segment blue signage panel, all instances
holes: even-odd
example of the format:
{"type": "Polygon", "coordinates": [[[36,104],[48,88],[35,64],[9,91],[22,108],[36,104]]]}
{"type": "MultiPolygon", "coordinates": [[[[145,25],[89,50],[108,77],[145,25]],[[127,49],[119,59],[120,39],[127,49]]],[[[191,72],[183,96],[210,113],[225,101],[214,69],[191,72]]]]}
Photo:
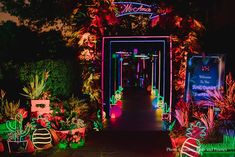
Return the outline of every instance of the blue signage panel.
{"type": "MultiPolygon", "coordinates": [[[[194,55],[188,57],[187,68],[185,87],[185,98],[187,103],[190,99],[196,103],[201,100],[206,100],[210,97],[209,96],[206,91],[209,90],[213,90],[220,89],[224,84],[224,72],[225,68],[224,57],[223,55],[216,55],[204,56],[194,55]]],[[[207,104],[210,105],[212,104],[207,104]]]]}

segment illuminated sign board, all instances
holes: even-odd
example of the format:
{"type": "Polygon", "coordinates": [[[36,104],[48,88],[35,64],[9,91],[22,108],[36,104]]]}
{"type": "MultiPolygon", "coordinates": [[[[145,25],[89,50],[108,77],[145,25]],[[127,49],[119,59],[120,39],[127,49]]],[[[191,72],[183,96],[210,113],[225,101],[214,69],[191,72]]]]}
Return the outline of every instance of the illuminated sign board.
{"type": "Polygon", "coordinates": [[[152,19],[160,15],[163,15],[167,13],[160,11],[161,9],[155,5],[150,5],[134,2],[114,2],[118,9],[116,13],[116,16],[119,17],[127,15],[136,14],[147,14],[151,16],[148,18],[152,19]]]}
{"type": "MultiPolygon", "coordinates": [[[[224,72],[225,68],[224,57],[223,55],[215,55],[205,56],[193,55],[188,57],[187,67],[185,87],[185,98],[187,103],[192,97],[192,99],[195,103],[198,101],[203,100],[207,100],[209,97],[206,91],[208,90],[212,90],[219,89],[224,86],[224,72]]],[[[207,104],[210,105],[212,104],[207,104]]]]}

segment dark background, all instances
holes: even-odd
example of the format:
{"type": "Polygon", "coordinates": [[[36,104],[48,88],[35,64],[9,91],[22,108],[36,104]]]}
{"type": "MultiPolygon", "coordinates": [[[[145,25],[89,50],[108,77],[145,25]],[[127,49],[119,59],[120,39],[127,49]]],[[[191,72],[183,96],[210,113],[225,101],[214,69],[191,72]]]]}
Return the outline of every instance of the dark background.
{"type": "Polygon", "coordinates": [[[204,48],[207,53],[224,53],[226,56],[226,71],[228,72],[232,72],[233,76],[235,76],[235,69],[234,71],[235,64],[233,60],[233,55],[235,52],[234,42],[235,30],[235,1],[233,0],[213,0],[213,4],[212,0],[211,1],[208,5],[208,9],[205,13],[205,23],[206,29],[205,40],[205,44],[204,48]]]}

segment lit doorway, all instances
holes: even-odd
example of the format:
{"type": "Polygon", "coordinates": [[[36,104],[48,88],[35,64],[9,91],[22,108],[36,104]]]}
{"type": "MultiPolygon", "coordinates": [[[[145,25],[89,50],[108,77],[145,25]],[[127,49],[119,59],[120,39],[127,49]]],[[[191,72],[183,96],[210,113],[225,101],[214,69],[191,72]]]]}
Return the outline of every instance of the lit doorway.
{"type": "Polygon", "coordinates": [[[123,37],[103,37],[102,58],[102,95],[103,109],[106,113],[106,117],[112,117],[110,110],[112,107],[112,101],[110,101],[115,94],[120,88],[124,89],[130,87],[136,87],[144,89],[151,93],[158,91],[159,95],[161,95],[165,102],[169,105],[171,110],[172,96],[172,62],[171,45],[171,41],[169,36],[127,36],[123,37]]]}

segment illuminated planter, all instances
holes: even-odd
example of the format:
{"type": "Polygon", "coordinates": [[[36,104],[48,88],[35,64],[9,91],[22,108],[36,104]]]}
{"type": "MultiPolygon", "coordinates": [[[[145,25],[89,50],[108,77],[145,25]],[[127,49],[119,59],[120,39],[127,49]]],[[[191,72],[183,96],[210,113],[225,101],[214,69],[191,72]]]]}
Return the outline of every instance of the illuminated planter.
{"type": "Polygon", "coordinates": [[[66,141],[61,141],[60,143],[59,141],[58,147],[61,149],[66,149],[68,146],[68,142],[66,141]]]}
{"type": "Polygon", "coordinates": [[[121,109],[122,107],[122,101],[120,100],[119,99],[116,103],[116,105],[120,107],[121,109]]]}
{"type": "Polygon", "coordinates": [[[82,137],[85,137],[85,132],[86,128],[85,127],[83,128],[79,128],[71,130],[56,130],[56,133],[68,134],[72,134],[73,135],[77,133],[80,133],[82,137]]]}
{"type": "Polygon", "coordinates": [[[31,112],[36,113],[38,114],[36,115],[43,115],[45,113],[52,113],[52,110],[50,110],[50,100],[31,100],[31,112]]]}
{"type": "Polygon", "coordinates": [[[70,148],[75,149],[76,149],[80,148],[84,146],[85,142],[82,138],[79,142],[72,142],[68,145],[70,145],[70,148]]]}
{"type": "Polygon", "coordinates": [[[110,114],[111,118],[115,119],[116,118],[120,117],[122,113],[122,111],[120,107],[116,105],[112,105],[110,109],[110,114]]]}
{"type": "Polygon", "coordinates": [[[73,149],[76,149],[81,147],[84,146],[85,140],[84,142],[85,132],[86,128],[85,127],[83,128],[79,128],[71,130],[56,131],[57,134],[60,135],[58,134],[63,134],[67,136],[67,135],[71,134],[69,135],[75,135],[77,133],[81,134],[81,140],[77,142],[70,142],[70,143],[66,140],[61,140],[58,145],[59,148],[62,149],[66,149],[68,146],[73,149]]]}
{"type": "Polygon", "coordinates": [[[26,151],[28,144],[28,142],[26,141],[10,141],[8,140],[7,142],[9,153],[23,153],[28,151],[26,151]]]}

